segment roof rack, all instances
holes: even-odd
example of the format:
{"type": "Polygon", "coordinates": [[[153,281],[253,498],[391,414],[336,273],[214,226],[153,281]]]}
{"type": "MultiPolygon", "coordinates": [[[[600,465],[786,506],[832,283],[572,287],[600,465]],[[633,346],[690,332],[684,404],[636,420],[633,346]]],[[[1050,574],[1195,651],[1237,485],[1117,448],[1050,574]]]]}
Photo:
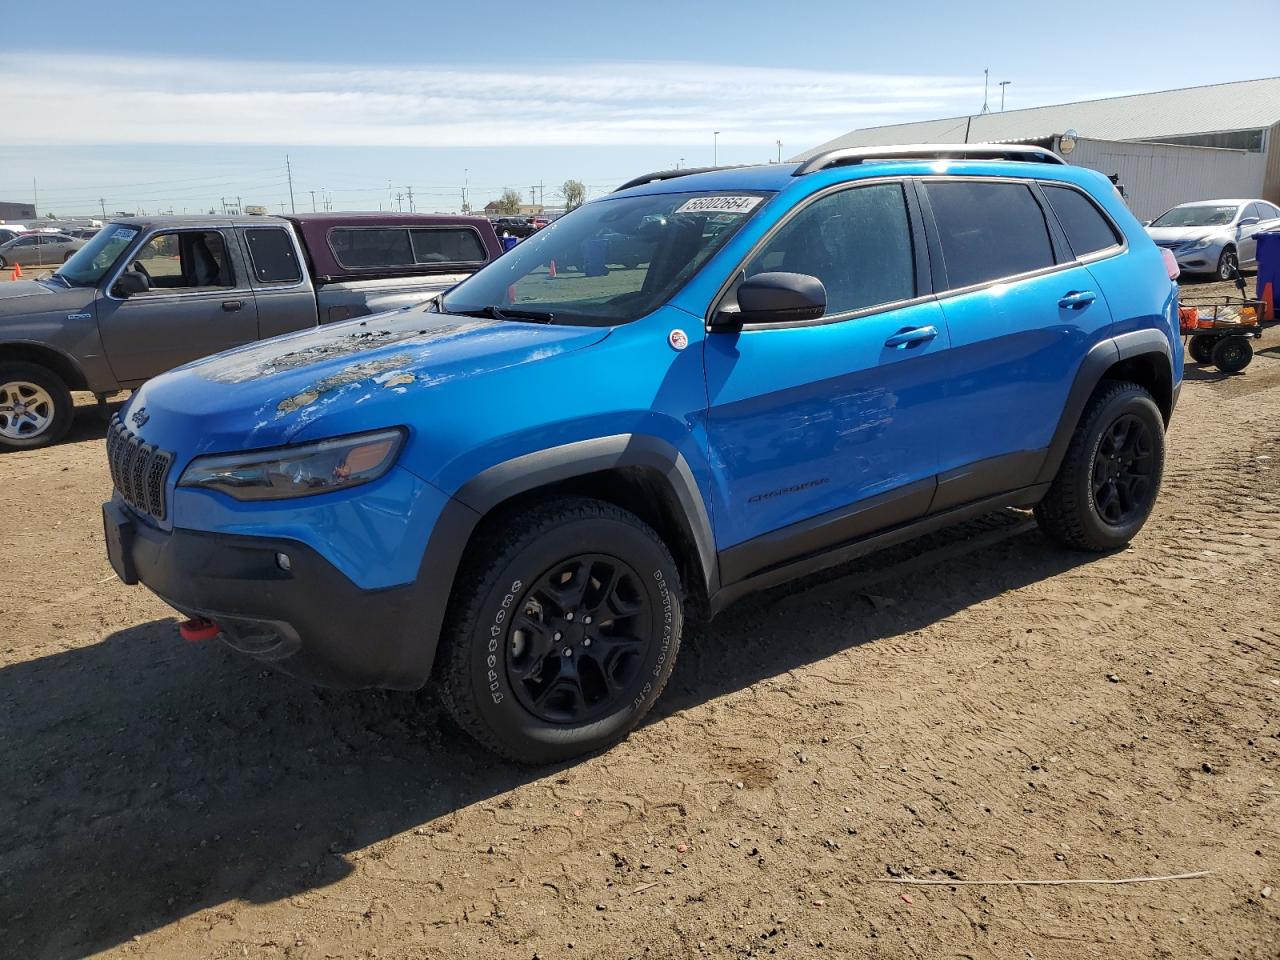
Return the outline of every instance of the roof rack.
{"type": "Polygon", "coordinates": [[[618,192],[650,183],[663,181],[685,176],[717,171],[733,169],[746,165],[724,165],[693,168],[689,167],[655,172],[636,177],[628,181],[617,188],[612,192],[618,192]]]}
{"type": "Polygon", "coordinates": [[[874,147],[857,147],[829,150],[812,157],[798,166],[792,175],[799,176],[834,167],[860,164],[867,161],[912,160],[996,160],[1056,164],[1066,164],[1065,160],[1053,151],[1040,147],[1018,144],[909,144],[874,147]]]}

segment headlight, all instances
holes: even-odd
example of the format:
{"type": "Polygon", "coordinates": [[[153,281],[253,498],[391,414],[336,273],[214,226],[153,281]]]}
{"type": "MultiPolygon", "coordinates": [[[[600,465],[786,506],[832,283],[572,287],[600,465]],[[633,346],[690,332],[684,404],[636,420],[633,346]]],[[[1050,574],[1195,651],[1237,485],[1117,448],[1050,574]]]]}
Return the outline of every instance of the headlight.
{"type": "Polygon", "coordinates": [[[242,501],[271,500],[314,495],[352,487],[372,481],[384,475],[394,463],[405,436],[404,429],[396,428],[294,446],[236,454],[222,454],[198,458],[186,468],[178,486],[216,490],[242,501]]]}
{"type": "Polygon", "coordinates": [[[1213,237],[1204,237],[1196,242],[1192,248],[1195,250],[1203,249],[1209,246],[1213,241],[1213,237]]]}

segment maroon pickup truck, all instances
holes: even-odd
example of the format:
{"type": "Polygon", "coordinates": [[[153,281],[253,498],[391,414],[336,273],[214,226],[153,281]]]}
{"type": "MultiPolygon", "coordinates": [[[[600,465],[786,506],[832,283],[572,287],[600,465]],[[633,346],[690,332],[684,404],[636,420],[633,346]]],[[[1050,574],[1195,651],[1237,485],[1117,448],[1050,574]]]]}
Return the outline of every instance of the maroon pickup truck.
{"type": "Polygon", "coordinates": [[[273,217],[252,216],[125,219],[109,223],[54,272],[43,278],[0,284],[0,447],[36,447],[57,441],[70,426],[73,409],[71,391],[89,391],[101,398],[192,360],[277,335],[421,302],[447,290],[503,252],[486,218],[376,213],[328,213],[273,217]]]}

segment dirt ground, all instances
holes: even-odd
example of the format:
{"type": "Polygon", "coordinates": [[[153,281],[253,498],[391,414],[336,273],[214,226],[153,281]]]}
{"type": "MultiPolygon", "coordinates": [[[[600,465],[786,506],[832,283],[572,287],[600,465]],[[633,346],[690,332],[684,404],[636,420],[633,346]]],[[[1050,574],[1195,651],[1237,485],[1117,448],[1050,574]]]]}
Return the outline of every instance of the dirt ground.
{"type": "Polygon", "coordinates": [[[1275,584],[1280,535],[1280,330],[1273,329],[1253,365],[1233,378],[1191,365],[1171,434],[1164,490],[1153,520],[1129,549],[1099,558],[1053,548],[1022,512],[1008,511],[744,601],[687,638],[675,675],[652,720],[612,752],[558,769],[528,770],[497,762],[462,737],[427,695],[325,692],[272,673],[217,644],[182,644],[171,611],[144,590],[116,582],[104,557],[98,505],[109,493],[101,418],[86,406],[68,444],[0,457],[0,955],[7,957],[575,958],[672,957],[1270,958],[1280,957],[1280,625],[1275,584]],[[958,885],[949,881],[1118,879],[1202,872],[1206,877],[1123,885],[958,885]],[[944,882],[904,886],[903,876],[944,882]]]}

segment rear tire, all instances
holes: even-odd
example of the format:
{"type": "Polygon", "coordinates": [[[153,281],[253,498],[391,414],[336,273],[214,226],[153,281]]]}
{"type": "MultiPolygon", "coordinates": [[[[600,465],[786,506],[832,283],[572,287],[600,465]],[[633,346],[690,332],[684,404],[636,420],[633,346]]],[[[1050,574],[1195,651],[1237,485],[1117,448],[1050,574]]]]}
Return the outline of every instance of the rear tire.
{"type": "Polygon", "coordinates": [[[1053,539],[1073,549],[1101,552],[1123,547],[1142,529],[1154,505],[1162,478],[1165,451],[1164,422],[1159,409],[1149,392],[1132,382],[1104,381],[1087,405],[1056,476],[1043,500],[1035,507],[1035,516],[1042,530],[1053,539]]]}
{"type": "Polygon", "coordinates": [[[0,366],[0,448],[31,449],[53,444],[65,436],[74,419],[74,404],[70,391],[62,379],[45,367],[25,362],[2,362],[0,366]]]}
{"type": "Polygon", "coordinates": [[[442,637],[435,681],[443,701],[455,720],[482,745],[506,759],[525,764],[546,764],[600,750],[622,740],[648,713],[669,679],[682,637],[683,593],[675,561],[656,533],[635,516],[611,504],[584,498],[563,498],[495,517],[467,550],[442,637]]]}
{"type": "Polygon", "coordinates": [[[1220,338],[1218,343],[1212,347],[1211,359],[1215,366],[1223,373],[1232,374],[1242,371],[1252,362],[1254,352],[1250,341],[1244,337],[1231,336],[1220,338]]]}
{"type": "Polygon", "coordinates": [[[1217,338],[1205,335],[1192,335],[1188,347],[1188,352],[1197,363],[1206,364],[1212,362],[1212,354],[1217,338]]]}

